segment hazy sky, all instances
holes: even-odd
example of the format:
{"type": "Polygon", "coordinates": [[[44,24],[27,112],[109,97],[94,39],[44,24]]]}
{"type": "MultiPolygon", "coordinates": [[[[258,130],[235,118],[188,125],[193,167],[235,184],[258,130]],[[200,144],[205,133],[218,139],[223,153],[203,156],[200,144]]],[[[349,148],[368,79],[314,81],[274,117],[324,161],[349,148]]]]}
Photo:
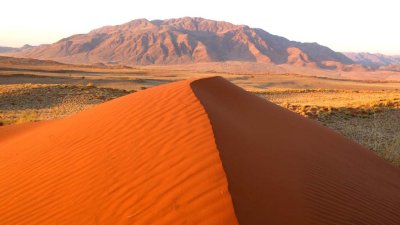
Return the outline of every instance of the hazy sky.
{"type": "Polygon", "coordinates": [[[93,29],[103,26],[121,24],[138,18],[157,19],[176,18],[185,16],[202,17],[209,19],[228,21],[237,24],[244,24],[254,27],[261,28],[273,34],[283,36],[291,40],[306,42],[317,42],[338,51],[356,51],[379,52],[387,54],[400,54],[400,0],[275,0],[244,0],[240,1],[216,0],[116,0],[109,1],[99,0],[2,0],[0,4],[0,46],[12,46],[17,47],[27,43],[35,45],[55,42],[62,38],[78,33],[86,33],[93,29]]]}

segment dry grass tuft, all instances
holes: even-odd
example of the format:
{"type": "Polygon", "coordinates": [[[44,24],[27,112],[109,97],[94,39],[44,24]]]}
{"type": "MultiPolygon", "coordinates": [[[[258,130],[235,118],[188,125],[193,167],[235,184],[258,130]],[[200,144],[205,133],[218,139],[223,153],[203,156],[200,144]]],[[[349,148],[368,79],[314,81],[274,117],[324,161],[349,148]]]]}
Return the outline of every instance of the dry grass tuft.
{"type": "Polygon", "coordinates": [[[96,86],[91,82],[90,82],[85,86],[89,88],[93,88],[96,86]]]}
{"type": "Polygon", "coordinates": [[[30,122],[34,122],[39,121],[39,115],[37,111],[26,111],[28,112],[23,112],[17,119],[15,123],[17,124],[30,122]]]}
{"type": "Polygon", "coordinates": [[[383,149],[380,153],[381,156],[386,159],[390,162],[396,166],[400,167],[400,135],[399,135],[390,143],[384,148],[383,149]]]}

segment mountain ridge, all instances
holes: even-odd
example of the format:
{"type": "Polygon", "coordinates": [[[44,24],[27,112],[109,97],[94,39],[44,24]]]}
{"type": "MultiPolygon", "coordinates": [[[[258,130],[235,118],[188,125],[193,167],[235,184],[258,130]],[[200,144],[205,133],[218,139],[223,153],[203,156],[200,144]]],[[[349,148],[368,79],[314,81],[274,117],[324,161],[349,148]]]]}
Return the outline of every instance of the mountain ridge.
{"type": "Polygon", "coordinates": [[[400,63],[400,55],[387,55],[379,53],[359,52],[343,52],[344,55],[351,59],[355,62],[359,64],[361,64],[365,66],[374,66],[376,67],[394,65],[399,65],[400,63]]]}

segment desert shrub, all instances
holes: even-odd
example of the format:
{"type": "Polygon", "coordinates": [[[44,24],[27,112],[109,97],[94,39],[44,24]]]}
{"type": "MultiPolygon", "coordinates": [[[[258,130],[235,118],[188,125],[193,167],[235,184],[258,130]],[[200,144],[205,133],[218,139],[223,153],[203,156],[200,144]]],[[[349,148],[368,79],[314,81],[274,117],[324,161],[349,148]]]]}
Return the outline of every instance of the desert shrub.
{"type": "Polygon", "coordinates": [[[33,122],[38,121],[38,119],[39,117],[37,112],[35,111],[29,111],[31,112],[26,112],[22,114],[19,117],[16,121],[16,123],[22,123],[33,122]]]}
{"type": "Polygon", "coordinates": [[[381,153],[380,153],[382,157],[389,161],[396,166],[400,167],[400,135],[395,138],[394,139],[391,143],[387,144],[386,149],[385,147],[381,153]]]}
{"type": "Polygon", "coordinates": [[[87,83],[86,87],[90,88],[94,88],[95,86],[92,82],[88,82],[90,83],[87,83]]]}

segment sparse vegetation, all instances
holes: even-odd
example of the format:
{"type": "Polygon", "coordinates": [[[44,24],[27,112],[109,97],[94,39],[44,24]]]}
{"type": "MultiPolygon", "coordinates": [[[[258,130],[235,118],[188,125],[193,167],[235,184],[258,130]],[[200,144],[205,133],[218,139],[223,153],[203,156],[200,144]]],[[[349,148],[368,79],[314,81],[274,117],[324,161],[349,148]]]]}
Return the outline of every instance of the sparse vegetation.
{"type": "Polygon", "coordinates": [[[396,122],[400,120],[400,91],[396,90],[382,90],[378,91],[362,90],[333,90],[311,89],[298,89],[276,90],[271,90],[254,92],[264,98],[301,115],[317,121],[357,142],[367,148],[372,150],[382,157],[395,165],[400,166],[400,124],[396,122]]]}
{"type": "Polygon", "coordinates": [[[16,85],[0,85],[0,120],[3,125],[18,123],[32,122],[53,119],[61,118],[74,113],[78,112],[95,105],[129,93],[131,93],[126,91],[108,88],[97,88],[93,85],[80,86],[74,85],[42,84],[20,84],[16,85]]]}
{"type": "Polygon", "coordinates": [[[87,83],[86,87],[91,88],[95,87],[93,83],[92,82],[88,82],[90,83],[87,83]]]}
{"type": "Polygon", "coordinates": [[[20,115],[18,117],[15,123],[19,124],[20,123],[35,122],[39,120],[38,118],[39,118],[38,112],[33,110],[29,110],[29,111],[24,112],[20,115]]]}
{"type": "Polygon", "coordinates": [[[399,167],[400,167],[400,136],[397,136],[390,142],[384,147],[380,153],[381,156],[389,161],[393,164],[399,167]]]}

